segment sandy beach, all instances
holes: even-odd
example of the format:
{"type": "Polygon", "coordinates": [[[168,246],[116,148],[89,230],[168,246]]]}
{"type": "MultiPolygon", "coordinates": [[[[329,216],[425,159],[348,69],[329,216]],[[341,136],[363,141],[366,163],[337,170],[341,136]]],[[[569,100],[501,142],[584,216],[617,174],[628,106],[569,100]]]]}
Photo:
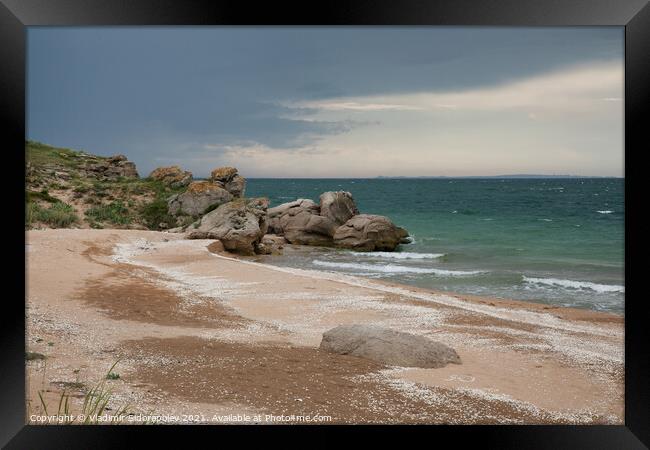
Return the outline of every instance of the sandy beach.
{"type": "Polygon", "coordinates": [[[624,413],[624,322],[618,315],[530,303],[441,293],[326,272],[275,267],[245,258],[237,259],[208,249],[213,240],[185,240],[173,233],[132,230],[57,229],[26,232],[26,348],[47,358],[27,361],[27,422],[37,423],[33,416],[44,413],[38,393],[55,409],[63,390],[71,395],[72,411],[82,403],[84,395],[114,365],[119,378],[106,381],[112,391],[108,413],[128,403],[133,414],[169,415],[177,422],[236,423],[243,423],[301,423],[309,420],[321,423],[534,424],[564,423],[622,424],[624,413]],[[331,354],[318,349],[323,332],[341,324],[375,324],[431,338],[455,348],[463,362],[436,369],[390,367],[352,356],[331,354]]]}

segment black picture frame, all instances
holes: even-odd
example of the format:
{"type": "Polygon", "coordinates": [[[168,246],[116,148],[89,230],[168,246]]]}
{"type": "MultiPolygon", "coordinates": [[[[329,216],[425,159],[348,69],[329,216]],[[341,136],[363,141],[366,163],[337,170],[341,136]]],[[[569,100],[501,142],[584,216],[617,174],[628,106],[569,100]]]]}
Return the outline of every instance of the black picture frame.
{"type": "Polygon", "coordinates": [[[643,236],[642,217],[643,166],[639,160],[648,146],[642,135],[650,103],[650,7],[646,0],[572,0],[568,1],[512,0],[456,0],[432,1],[412,0],[397,2],[386,0],[283,4],[272,2],[253,4],[241,1],[177,0],[0,0],[0,95],[2,122],[6,125],[3,142],[4,177],[17,194],[4,197],[15,212],[4,216],[18,235],[24,232],[24,200],[17,192],[24,192],[24,148],[25,142],[26,26],[187,25],[428,25],[499,26],[625,26],[625,268],[626,290],[625,319],[625,426],[477,426],[353,427],[337,426],[313,427],[190,427],[184,426],[149,427],[129,426],[95,427],[74,426],[68,427],[25,425],[25,303],[25,269],[19,262],[25,256],[21,241],[6,233],[4,245],[12,253],[5,256],[7,274],[3,298],[2,355],[0,374],[1,407],[0,442],[8,448],[89,448],[114,447],[128,439],[129,447],[136,446],[136,438],[162,439],[168,444],[186,445],[195,441],[194,432],[218,434],[220,440],[228,433],[245,430],[247,438],[297,431],[341,431],[347,434],[360,430],[373,432],[373,436],[383,440],[388,431],[405,430],[429,443],[448,438],[456,445],[472,442],[488,448],[646,448],[650,443],[650,364],[648,314],[639,284],[642,267],[632,265],[632,259],[640,261],[643,236]],[[436,441],[431,441],[430,433],[436,434],[436,441]]]}

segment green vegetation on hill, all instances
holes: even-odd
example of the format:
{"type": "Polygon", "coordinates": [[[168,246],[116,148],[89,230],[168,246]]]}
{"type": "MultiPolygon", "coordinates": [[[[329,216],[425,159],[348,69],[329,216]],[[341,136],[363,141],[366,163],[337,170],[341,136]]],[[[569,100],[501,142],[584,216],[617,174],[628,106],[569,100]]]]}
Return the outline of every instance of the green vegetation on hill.
{"type": "Polygon", "coordinates": [[[28,202],[26,206],[26,225],[30,225],[34,223],[43,223],[48,225],[53,228],[65,228],[80,221],[73,207],[65,203],[58,201],[45,208],[34,202],[28,202]]]}
{"type": "Polygon", "coordinates": [[[107,204],[102,204],[88,209],[85,214],[87,218],[93,221],[93,223],[98,223],[105,222],[118,225],[128,225],[132,220],[131,213],[121,200],[117,200],[107,204]]]}
{"type": "Polygon", "coordinates": [[[79,158],[84,152],[78,152],[70,149],[53,147],[34,141],[27,141],[26,144],[27,161],[33,165],[42,167],[53,166],[58,166],[73,167],[78,166],[79,158]]]}
{"type": "Polygon", "coordinates": [[[111,159],[65,148],[59,148],[33,141],[27,141],[25,149],[26,153],[26,228],[53,227],[134,228],[158,230],[187,224],[191,219],[187,217],[174,218],[167,213],[167,200],[171,195],[182,192],[185,188],[174,188],[152,179],[128,177],[112,174],[108,176],[96,168],[100,166],[107,166],[111,159]]]}

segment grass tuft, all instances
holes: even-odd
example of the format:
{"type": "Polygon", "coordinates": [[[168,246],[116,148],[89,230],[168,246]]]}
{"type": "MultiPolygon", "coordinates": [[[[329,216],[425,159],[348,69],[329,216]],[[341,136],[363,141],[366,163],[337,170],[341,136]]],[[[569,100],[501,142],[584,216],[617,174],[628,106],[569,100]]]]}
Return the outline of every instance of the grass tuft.
{"type": "MultiPolygon", "coordinates": [[[[118,359],[110,368],[103,379],[86,393],[81,409],[78,414],[71,414],[70,401],[70,395],[64,390],[59,399],[56,417],[54,424],[70,424],[74,423],[83,424],[94,424],[105,423],[100,417],[108,410],[107,406],[112,396],[112,392],[106,385],[106,380],[109,379],[109,375],[114,374],[113,370],[119,361],[118,359]]],[[[126,404],[121,406],[112,414],[111,423],[121,423],[125,416],[129,414],[130,405],[126,404]]],[[[40,402],[46,416],[49,416],[48,411],[48,406],[43,398],[42,391],[38,391],[40,402]]]]}
{"type": "Polygon", "coordinates": [[[123,202],[118,200],[119,201],[114,201],[108,204],[96,206],[88,209],[85,214],[87,218],[94,222],[106,222],[121,225],[126,225],[132,222],[132,218],[129,209],[125,206],[123,202]]]}
{"type": "Polygon", "coordinates": [[[26,204],[26,226],[30,226],[34,223],[44,223],[54,228],[65,228],[79,221],[79,219],[73,207],[63,202],[58,201],[45,208],[36,203],[30,202],[26,204]]]}

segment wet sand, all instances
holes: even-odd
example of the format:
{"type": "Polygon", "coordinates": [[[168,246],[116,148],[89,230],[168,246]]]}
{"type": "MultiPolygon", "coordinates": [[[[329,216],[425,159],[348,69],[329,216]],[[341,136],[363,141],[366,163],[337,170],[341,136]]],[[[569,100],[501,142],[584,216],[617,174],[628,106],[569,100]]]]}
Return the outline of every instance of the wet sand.
{"type": "Polygon", "coordinates": [[[80,409],[85,393],[97,383],[116,360],[119,378],[105,382],[114,392],[109,402],[110,413],[127,403],[134,414],[176,415],[171,419],[212,423],[234,423],[246,416],[246,423],[306,423],[305,415],[320,423],[623,423],[623,319],[617,315],[537,304],[441,293],[332,273],[276,267],[208,251],[209,240],[182,240],[176,234],[130,230],[62,230],[27,231],[27,349],[47,358],[28,361],[28,416],[42,414],[40,391],[51,415],[64,389],[71,394],[72,410],[80,409]],[[324,353],[318,349],[322,333],[338,324],[371,323],[429,337],[454,347],[463,361],[440,369],[390,368],[361,358],[324,353]]]}

